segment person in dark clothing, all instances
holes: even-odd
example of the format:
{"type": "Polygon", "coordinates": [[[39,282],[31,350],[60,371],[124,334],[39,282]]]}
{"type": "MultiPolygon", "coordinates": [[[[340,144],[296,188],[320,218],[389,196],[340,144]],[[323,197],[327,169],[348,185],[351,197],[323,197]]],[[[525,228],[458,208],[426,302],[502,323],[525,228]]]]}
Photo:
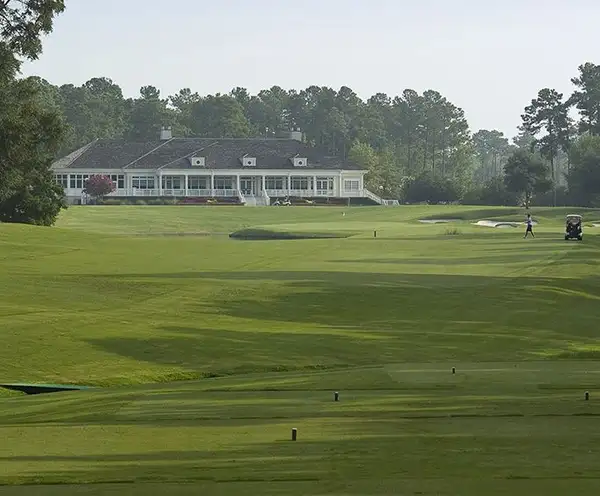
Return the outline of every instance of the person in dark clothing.
{"type": "Polygon", "coordinates": [[[527,238],[528,234],[531,233],[532,237],[536,238],[533,232],[533,222],[530,214],[527,215],[526,226],[526,232],[524,238],[524,239],[527,238]]]}

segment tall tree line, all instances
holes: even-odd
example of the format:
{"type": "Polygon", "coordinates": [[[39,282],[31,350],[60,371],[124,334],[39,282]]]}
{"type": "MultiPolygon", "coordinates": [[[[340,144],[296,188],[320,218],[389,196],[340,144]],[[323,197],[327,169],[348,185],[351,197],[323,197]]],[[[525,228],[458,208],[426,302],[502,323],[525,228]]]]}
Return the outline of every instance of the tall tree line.
{"type": "Polygon", "coordinates": [[[392,97],[379,93],[364,102],[350,87],[333,88],[312,86],[300,91],[286,90],[276,85],[253,96],[244,88],[237,87],[226,94],[201,96],[187,87],[175,94],[164,97],[156,87],[148,85],[141,88],[137,98],[124,98],[121,88],[109,78],[99,76],[78,87],[71,84],[56,87],[41,79],[37,82],[45,89],[49,100],[61,109],[71,129],[63,151],[76,148],[96,138],[111,137],[132,140],[155,140],[162,126],[172,126],[175,136],[218,137],[281,137],[291,130],[300,129],[308,142],[321,147],[333,155],[347,157],[352,146],[357,142],[366,143],[379,153],[392,148],[406,172],[427,170],[444,175],[465,164],[463,159],[471,150],[471,136],[464,112],[436,91],[430,90],[420,93],[406,89],[400,96],[392,97]]]}
{"type": "Polygon", "coordinates": [[[368,177],[370,186],[391,195],[398,195],[403,180],[425,175],[435,178],[445,178],[466,184],[501,174],[508,140],[498,131],[481,131],[473,137],[463,111],[437,91],[429,90],[420,93],[409,88],[396,97],[378,93],[364,101],[347,85],[337,89],[312,85],[304,90],[286,90],[276,85],[252,95],[246,88],[236,87],[228,93],[202,96],[186,87],[173,95],[163,96],[156,87],[149,85],[142,87],[137,98],[125,98],[119,85],[107,77],[97,77],[80,86],[71,85],[54,86],[40,78],[36,80],[49,103],[61,111],[70,129],[60,153],[65,154],[97,138],[119,138],[140,141],[157,139],[162,126],[171,126],[176,137],[286,137],[291,130],[301,130],[307,142],[323,149],[329,154],[356,160],[373,169],[368,177]],[[373,155],[377,160],[364,163],[365,146],[367,155],[373,155]]]}
{"type": "Polygon", "coordinates": [[[578,66],[578,75],[570,80],[575,89],[569,97],[551,88],[542,88],[531,102],[524,110],[521,129],[523,137],[528,138],[522,143],[526,153],[513,153],[509,159],[510,166],[505,173],[505,183],[512,186],[514,191],[525,195],[529,202],[536,193],[539,195],[551,190],[552,195],[551,205],[557,205],[558,203],[591,206],[600,206],[600,66],[589,62],[578,66]]]}
{"type": "MultiPolygon", "coordinates": [[[[320,147],[330,154],[355,160],[371,170],[367,178],[370,187],[388,196],[401,197],[406,185],[413,181],[425,181],[429,186],[417,188],[419,195],[409,200],[421,200],[423,195],[450,199],[461,199],[466,192],[503,183],[505,187],[519,183],[506,177],[506,166],[517,151],[525,150],[545,165],[531,169],[549,174],[547,180],[528,181],[549,188],[553,193],[552,203],[556,203],[557,190],[565,190],[577,175],[571,169],[575,145],[581,136],[599,133],[600,73],[598,66],[587,62],[579,67],[579,75],[572,80],[576,90],[568,97],[550,88],[543,88],[524,110],[519,134],[510,139],[495,129],[471,131],[462,109],[434,90],[419,92],[408,88],[395,96],[378,93],[364,101],[347,85],[338,89],[322,86],[311,86],[302,90],[286,90],[276,85],[252,95],[246,88],[236,87],[227,93],[203,96],[186,87],[175,94],[165,96],[153,85],[143,86],[136,98],[125,98],[119,85],[107,77],[94,78],[79,86],[72,85],[54,86],[41,79],[35,79],[48,105],[58,110],[67,124],[68,131],[61,150],[64,154],[97,138],[120,138],[139,141],[156,140],[162,126],[171,126],[176,137],[283,137],[291,130],[302,130],[307,142],[320,147]],[[432,185],[447,192],[431,195],[432,185]],[[578,114],[578,119],[572,117],[573,110],[578,114]]],[[[517,171],[512,161],[509,170],[517,171]]]]}

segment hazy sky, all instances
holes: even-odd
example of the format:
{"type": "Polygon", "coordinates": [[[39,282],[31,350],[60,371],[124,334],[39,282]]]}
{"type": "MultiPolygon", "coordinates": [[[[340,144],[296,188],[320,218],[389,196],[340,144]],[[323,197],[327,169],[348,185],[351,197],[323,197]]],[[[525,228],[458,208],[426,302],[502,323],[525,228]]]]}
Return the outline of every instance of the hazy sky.
{"type": "Polygon", "coordinates": [[[546,85],[569,94],[578,65],[587,61],[600,63],[599,29],[600,0],[318,0],[67,0],[67,9],[56,21],[54,33],[45,40],[45,51],[38,61],[24,65],[24,75],[37,74],[55,84],[73,83],[79,85],[93,77],[107,76],[119,84],[127,97],[137,95],[141,86],[149,84],[159,87],[165,97],[187,86],[201,94],[226,93],[236,86],[246,87],[252,93],[274,85],[299,89],[315,84],[333,87],[348,86],[364,99],[379,91],[395,96],[408,87],[417,90],[436,89],[465,111],[472,129],[496,128],[513,137],[523,108],[546,85]]]}

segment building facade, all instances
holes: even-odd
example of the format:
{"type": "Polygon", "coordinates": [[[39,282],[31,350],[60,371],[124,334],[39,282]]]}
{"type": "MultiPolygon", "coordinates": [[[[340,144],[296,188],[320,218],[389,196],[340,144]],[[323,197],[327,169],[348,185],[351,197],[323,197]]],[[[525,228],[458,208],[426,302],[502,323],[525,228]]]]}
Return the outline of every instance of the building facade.
{"type": "Polygon", "coordinates": [[[379,204],[383,202],[379,197],[366,189],[364,183],[365,170],[353,163],[329,156],[293,137],[289,139],[223,139],[173,138],[164,130],[159,141],[144,143],[135,143],[118,140],[96,140],[54,163],[52,167],[56,182],[63,186],[70,203],[78,203],[84,196],[85,181],[92,175],[110,175],[117,189],[109,196],[119,198],[150,197],[201,198],[238,197],[240,202],[250,205],[269,205],[274,198],[368,198],[379,204]]]}

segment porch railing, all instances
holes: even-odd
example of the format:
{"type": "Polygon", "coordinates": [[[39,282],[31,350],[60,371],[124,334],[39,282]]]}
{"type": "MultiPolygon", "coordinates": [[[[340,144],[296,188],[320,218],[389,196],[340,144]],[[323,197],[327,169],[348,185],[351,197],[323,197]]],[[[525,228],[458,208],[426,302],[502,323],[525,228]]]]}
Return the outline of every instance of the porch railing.
{"type": "MultiPolygon", "coordinates": [[[[336,196],[335,191],[331,190],[316,190],[311,189],[303,190],[290,190],[286,189],[274,190],[268,189],[270,190],[266,190],[266,194],[269,198],[272,197],[284,197],[288,196],[304,198],[311,197],[319,196],[324,197],[332,197],[336,196]]],[[[340,196],[346,196],[345,194],[340,196]]]]}
{"type": "Polygon", "coordinates": [[[266,189],[262,191],[263,197],[267,206],[270,205],[270,197],[266,189]]]}
{"type": "Polygon", "coordinates": [[[383,199],[377,195],[366,189],[363,190],[365,197],[370,199],[381,205],[383,204],[383,199]]]}
{"type": "MultiPolygon", "coordinates": [[[[175,197],[179,198],[190,197],[238,197],[243,200],[244,196],[240,190],[234,189],[157,189],[119,188],[107,197],[175,197]]],[[[271,198],[282,198],[288,196],[301,198],[318,197],[369,198],[382,205],[396,205],[395,200],[384,200],[366,189],[361,189],[350,191],[344,191],[336,195],[335,190],[321,189],[308,189],[304,190],[292,189],[278,189],[274,190],[268,189],[257,194],[267,205],[271,203],[271,198]]],[[[66,188],[65,192],[68,197],[76,197],[78,198],[82,196],[82,189],[76,188],[66,188]]]]}
{"type": "MultiPolygon", "coordinates": [[[[148,189],[128,188],[126,189],[119,189],[106,196],[111,197],[157,197],[161,196],[166,197],[234,197],[239,196],[238,190],[234,189],[182,189],[148,189]]],[[[82,194],[82,189],[75,189],[67,188],[64,193],[70,197],[80,197],[82,194]]]]}

